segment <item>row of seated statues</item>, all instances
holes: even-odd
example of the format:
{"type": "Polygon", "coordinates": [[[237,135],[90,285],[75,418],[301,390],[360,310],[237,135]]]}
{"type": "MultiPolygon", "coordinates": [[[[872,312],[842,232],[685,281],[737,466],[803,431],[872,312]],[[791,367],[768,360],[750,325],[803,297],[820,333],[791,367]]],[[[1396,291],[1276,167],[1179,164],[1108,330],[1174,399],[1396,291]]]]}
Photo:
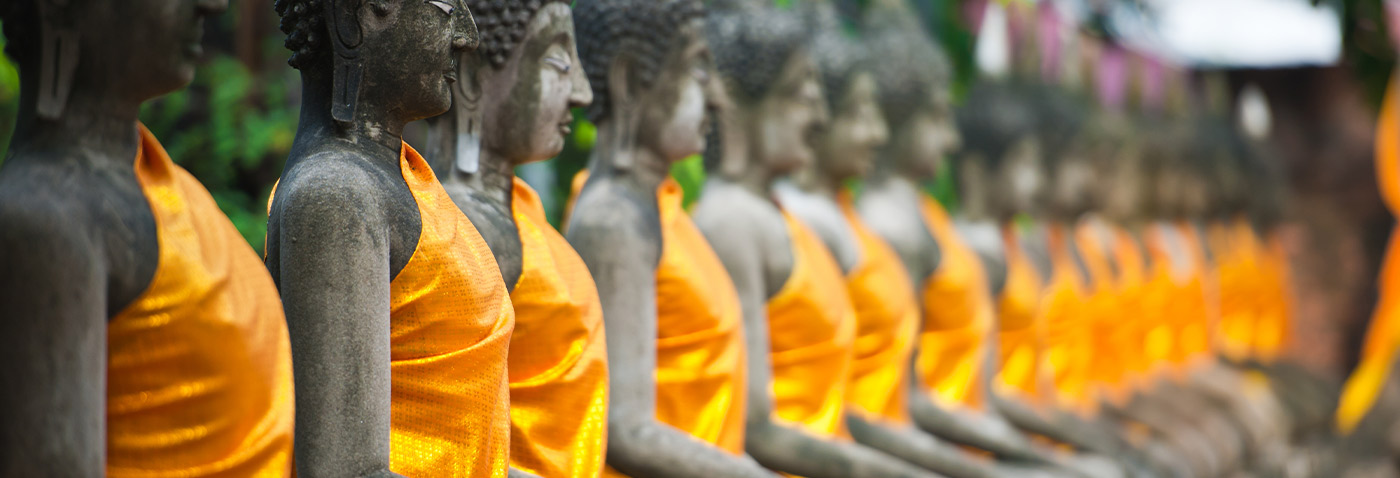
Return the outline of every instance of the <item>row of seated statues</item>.
{"type": "Polygon", "coordinates": [[[191,82],[203,25],[227,0],[6,0],[0,15],[22,85],[20,117],[0,178],[0,473],[13,476],[597,477],[1131,477],[1335,476],[1297,431],[1329,419],[1336,401],[1323,381],[1278,360],[1288,331],[1287,261],[1276,237],[1281,190],[1228,124],[1209,115],[1151,118],[1096,111],[1053,82],[1002,81],[980,84],[955,108],[950,91],[952,68],[910,8],[898,0],[873,0],[852,20],[820,0],[783,8],[729,0],[275,0],[293,66],[302,76],[300,121],[287,163],[269,200],[264,258],[247,245],[198,181],[174,162],[136,116],[142,104],[191,82]],[[559,155],[579,110],[598,128],[591,160],[575,182],[561,233],[549,223],[541,197],[514,169],[559,155]],[[672,165],[702,152],[707,179],[692,206],[670,174],[672,165]],[[926,193],[951,156],[960,193],[955,215],[926,193]],[[416,148],[403,141],[405,125],[424,119],[428,135],[416,148]]]}

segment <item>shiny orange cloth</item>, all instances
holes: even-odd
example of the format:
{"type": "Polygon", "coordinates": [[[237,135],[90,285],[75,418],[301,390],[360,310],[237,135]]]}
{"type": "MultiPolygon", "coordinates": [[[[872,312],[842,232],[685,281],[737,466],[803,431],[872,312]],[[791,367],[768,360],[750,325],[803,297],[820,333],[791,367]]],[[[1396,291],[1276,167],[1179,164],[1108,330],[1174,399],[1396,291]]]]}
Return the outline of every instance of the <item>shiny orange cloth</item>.
{"type": "Polygon", "coordinates": [[[200,477],[289,476],[294,415],[290,345],[280,299],[266,268],[197,180],[173,163],[155,137],[141,124],[134,171],[155,220],[159,253],[157,268],[145,291],[108,322],[106,470],[112,477],[200,477]]]}
{"type": "Polygon", "coordinates": [[[664,251],[657,272],[658,337],[657,346],[657,419],[735,454],[743,454],[746,404],[747,364],[740,302],[728,273],[707,241],[682,208],[682,190],[679,184],[668,178],[657,191],[664,251]]]}
{"type": "Polygon", "coordinates": [[[846,286],[855,309],[858,324],[856,333],[853,365],[847,400],[854,410],[869,418],[903,426],[910,423],[907,402],[910,362],[919,326],[920,311],[913,284],[906,269],[893,249],[882,239],[870,230],[857,213],[850,192],[842,191],[836,198],[848,224],[859,242],[859,261],[846,276],[846,286]]]}
{"type": "Polygon", "coordinates": [[[1218,322],[1218,312],[1214,306],[1217,302],[1216,296],[1217,290],[1216,279],[1210,272],[1210,266],[1201,236],[1193,225],[1185,221],[1178,221],[1175,225],[1179,235],[1183,237],[1190,266],[1189,280],[1184,286],[1181,299],[1176,303],[1183,307],[1183,312],[1178,318],[1183,321],[1180,334],[1182,353],[1186,362],[1193,364],[1215,354],[1215,327],[1218,322]]]}
{"type": "Polygon", "coordinates": [[[1041,394],[1057,407],[1085,414],[1092,413],[1095,409],[1090,391],[1091,370],[1093,358],[1092,316],[1087,313],[1088,285],[1075,260],[1071,244],[1071,231],[1064,225],[1050,225],[1047,237],[1053,271],[1043,297],[1045,337],[1045,350],[1040,363],[1049,375],[1053,389],[1041,394]]]}
{"type": "Polygon", "coordinates": [[[1266,308],[1266,281],[1271,280],[1261,261],[1260,245],[1251,225],[1242,217],[1229,223],[1215,222],[1209,228],[1212,247],[1216,254],[1215,263],[1219,283],[1220,317],[1217,330],[1218,346],[1222,354],[1237,360],[1254,357],[1255,336],[1266,308]]]}
{"type": "MultiPolygon", "coordinates": [[[[1372,407],[1389,377],[1397,349],[1400,345],[1400,228],[1393,229],[1378,281],[1379,299],[1375,307],[1366,335],[1358,365],[1346,381],[1335,416],[1338,431],[1349,434],[1372,407]]],[[[1377,122],[1375,156],[1376,172],[1382,197],[1393,214],[1400,214],[1400,97],[1396,88],[1396,78],[1392,77],[1384,99],[1380,116],[1377,122]]]]}
{"type": "Polygon", "coordinates": [[[390,283],[391,416],[391,471],[408,476],[505,477],[507,472],[509,429],[509,400],[506,363],[508,348],[515,322],[513,308],[491,251],[469,219],[458,209],[421,156],[405,142],[401,148],[400,170],[418,205],[422,226],[416,248],[408,263],[390,283]]]}
{"type": "Polygon", "coordinates": [[[522,272],[510,296],[515,308],[516,322],[509,353],[511,435],[510,462],[514,468],[544,477],[557,478],[596,477],[601,473],[606,449],[608,378],[605,332],[600,302],[594,282],[584,262],[562,236],[547,221],[538,194],[523,181],[515,177],[512,192],[512,208],[521,243],[522,272]]]}
{"type": "MultiPolygon", "coordinates": [[[[743,454],[747,400],[747,363],[741,306],[730,276],[707,241],[682,207],[683,190],[675,180],[668,178],[656,190],[662,239],[662,255],[656,271],[657,288],[656,419],[736,455],[743,454]]],[[[582,170],[573,179],[569,209],[587,181],[588,170],[582,170]]],[[[605,474],[617,476],[615,471],[606,468],[605,474]]]]}
{"type": "Polygon", "coordinates": [[[936,270],[926,279],[922,294],[923,325],[916,364],[922,383],[943,406],[964,406],[980,408],[982,400],[980,384],[986,349],[985,337],[993,332],[995,308],[981,261],[973,250],[962,240],[945,210],[933,198],[921,197],[919,205],[921,215],[927,228],[940,247],[941,260],[936,270]]]}
{"type": "Polygon", "coordinates": [[[1144,308],[1149,324],[1145,350],[1155,369],[1172,371],[1178,379],[1185,374],[1191,364],[1210,348],[1211,333],[1207,316],[1205,289],[1200,270],[1201,253],[1194,232],[1174,223],[1153,224],[1146,238],[1149,252],[1153,259],[1154,269],[1146,290],[1144,308]]]}
{"type": "Polygon", "coordinates": [[[1144,350],[1150,325],[1150,315],[1146,313],[1143,296],[1148,280],[1147,267],[1140,244],[1131,232],[1121,227],[1112,227],[1114,236],[1111,253],[1118,270],[1118,296],[1116,310],[1127,322],[1116,339],[1119,355],[1123,362],[1124,383],[1121,392],[1128,395],[1146,382],[1151,371],[1151,365],[1144,350]]]}
{"type": "Polygon", "coordinates": [[[773,379],[774,411],[777,420],[794,425],[816,436],[829,437],[845,437],[845,401],[852,363],[857,320],[839,267],[824,244],[798,219],[784,210],[783,214],[792,248],[792,271],[778,293],[769,298],[766,305],[773,379]]]}
{"type": "Polygon", "coordinates": [[[995,384],[999,392],[1018,395],[1025,399],[1033,400],[1039,395],[1038,386],[1040,379],[1040,358],[1043,347],[1041,315],[1041,302],[1044,286],[1044,282],[1035,266],[1026,255],[1018,233],[1013,226],[1004,226],[1002,232],[1006,261],[1006,278],[998,303],[998,348],[999,356],[995,384]]]}
{"type": "Polygon", "coordinates": [[[1260,275],[1263,279],[1261,285],[1261,309],[1252,335],[1253,341],[1252,350],[1257,359],[1267,362],[1275,361],[1290,338],[1291,330],[1291,294],[1289,290],[1291,282],[1291,272],[1287,251],[1279,237],[1271,236],[1265,242],[1260,244],[1261,251],[1259,261],[1260,275]]]}
{"type": "Polygon", "coordinates": [[[1092,345],[1089,375],[1093,389],[1111,399],[1125,398],[1121,387],[1127,364],[1123,345],[1119,341],[1127,336],[1134,325],[1131,314],[1125,314],[1120,304],[1121,284],[1110,255],[1113,239],[1112,230],[1105,224],[1096,220],[1088,220],[1079,223],[1075,230],[1075,243],[1088,273],[1086,288],[1087,296],[1083,304],[1090,323],[1090,338],[1092,345]]]}

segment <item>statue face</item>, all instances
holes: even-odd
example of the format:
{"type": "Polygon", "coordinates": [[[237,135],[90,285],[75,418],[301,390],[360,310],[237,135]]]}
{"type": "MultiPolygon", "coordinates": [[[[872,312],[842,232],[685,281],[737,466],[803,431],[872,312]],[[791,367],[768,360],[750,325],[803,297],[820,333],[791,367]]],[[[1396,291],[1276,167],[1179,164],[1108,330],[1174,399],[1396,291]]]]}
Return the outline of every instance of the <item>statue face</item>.
{"type": "Polygon", "coordinates": [[[703,36],[701,22],[697,20],[684,28],[680,34],[683,39],[678,50],[667,56],[667,60],[651,87],[640,99],[644,102],[639,134],[640,141],[669,160],[676,161],[703,151],[707,126],[706,115],[712,103],[708,94],[710,87],[709,50],[703,36]]]}
{"type": "Polygon", "coordinates": [[[875,152],[887,142],[888,131],[877,101],[876,81],[869,72],[858,72],[853,76],[834,111],[825,131],[817,139],[820,167],[829,175],[840,178],[863,177],[870,171],[875,158],[875,152]]]}
{"type": "Polygon", "coordinates": [[[781,74],[758,105],[754,119],[757,123],[751,125],[750,131],[758,132],[750,139],[758,149],[758,159],[764,161],[769,169],[780,174],[792,172],[812,162],[814,157],[809,141],[809,134],[827,121],[827,114],[815,63],[805,51],[799,51],[789,58],[781,74]]]}
{"type": "Polygon", "coordinates": [[[566,3],[552,2],[539,9],[526,27],[525,35],[502,66],[498,68],[483,66],[478,73],[482,79],[483,147],[520,164],[544,160],[556,156],[563,148],[566,135],[570,133],[573,120],[570,108],[587,106],[592,100],[592,93],[577,53],[571,9],[566,3]]]}
{"type": "Polygon", "coordinates": [[[961,138],[951,111],[947,106],[946,95],[940,91],[934,91],[924,104],[909,117],[901,129],[896,147],[902,169],[920,179],[930,179],[936,175],[946,155],[960,147],[961,138]]]}
{"type": "Polygon", "coordinates": [[[193,79],[196,62],[203,55],[202,43],[204,18],[224,11],[227,0],[128,0],[116,2],[95,1],[69,2],[75,18],[74,30],[79,31],[81,52],[75,78],[76,82],[95,81],[91,86],[124,96],[128,94],[139,101],[155,97],[183,87],[193,79]]]}
{"type": "Polygon", "coordinates": [[[1035,213],[1043,188],[1042,158],[1039,141],[1033,136],[1025,136],[1019,140],[1006,152],[997,175],[996,193],[1002,196],[1003,207],[1006,213],[1024,212],[1035,213]]]}
{"type": "Polygon", "coordinates": [[[409,120],[415,120],[435,116],[448,110],[451,105],[451,84],[456,81],[456,57],[453,36],[470,27],[452,12],[459,8],[467,8],[458,0],[405,0],[386,15],[375,14],[367,5],[361,8],[359,17],[366,36],[359,49],[365,61],[359,101],[369,104],[382,105],[409,120]]]}
{"type": "Polygon", "coordinates": [[[1055,173],[1051,193],[1051,201],[1059,211],[1074,213],[1082,212],[1090,207],[1092,191],[1096,177],[1091,161],[1087,160],[1082,151],[1071,151],[1066,153],[1055,173]]]}

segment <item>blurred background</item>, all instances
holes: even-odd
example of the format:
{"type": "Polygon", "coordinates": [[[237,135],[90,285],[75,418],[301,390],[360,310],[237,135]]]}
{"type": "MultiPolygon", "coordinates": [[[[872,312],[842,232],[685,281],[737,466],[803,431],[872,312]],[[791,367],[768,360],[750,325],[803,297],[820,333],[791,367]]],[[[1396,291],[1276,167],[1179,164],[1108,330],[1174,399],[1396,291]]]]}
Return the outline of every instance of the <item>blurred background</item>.
{"type": "MultiPolygon", "coordinates": [[[[1053,2],[1067,30],[1090,44],[1109,38],[1126,48],[1128,69],[1167,68],[1190,81],[1221,90],[1237,120],[1248,117],[1287,180],[1291,194],[1284,236],[1293,266],[1294,334],[1287,355],[1310,368],[1338,378],[1352,368],[1376,296],[1375,279],[1393,219],[1381,203],[1372,162],[1373,131],[1379,105],[1395,61],[1381,0],[1066,0],[1053,2]]],[[[266,225],[265,198],[281,171],[295,132],[298,115],[300,78],[289,66],[272,0],[231,0],[228,11],[206,26],[206,57],[191,87],[145,105],[141,119],[160,138],[173,158],[202,181],[253,248],[261,250],[266,225]]],[[[988,39],[1005,38],[1018,13],[1039,8],[1030,0],[913,0],[914,6],[947,53],[955,68],[953,95],[957,102],[998,58],[988,39]]],[[[518,172],[541,192],[552,221],[557,221],[572,177],[586,162],[596,129],[580,119],[564,152],[554,160],[524,167],[518,172]]],[[[0,149],[7,149],[18,96],[18,76],[11,62],[0,56],[0,149]]],[[[698,158],[677,164],[673,172],[692,200],[704,176],[698,158]]],[[[956,209],[957,195],[950,173],[927,187],[942,202],[956,209]]],[[[844,8],[859,8],[866,0],[837,1],[844,8]]],[[[422,130],[408,131],[410,144],[421,138],[422,130]]],[[[776,0],[781,8],[804,0],[776,0]]]]}

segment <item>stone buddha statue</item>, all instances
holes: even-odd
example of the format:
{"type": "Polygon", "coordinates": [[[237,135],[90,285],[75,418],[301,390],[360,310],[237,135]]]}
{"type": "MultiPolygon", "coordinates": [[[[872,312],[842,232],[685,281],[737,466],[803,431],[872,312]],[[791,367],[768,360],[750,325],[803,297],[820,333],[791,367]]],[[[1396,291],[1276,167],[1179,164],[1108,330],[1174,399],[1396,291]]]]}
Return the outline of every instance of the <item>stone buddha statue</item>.
{"type": "Polygon", "coordinates": [[[456,209],[426,161],[400,138],[405,123],[447,112],[457,78],[456,51],[477,46],[477,32],[467,8],[455,0],[406,1],[280,0],[276,4],[292,55],[289,64],[301,71],[303,82],[301,118],[292,150],[270,205],[266,263],[281,292],[292,340],[297,401],[296,464],[299,476],[504,476],[507,465],[509,425],[505,359],[515,316],[489,247],[468,218],[456,209]]]}
{"type": "Polygon", "coordinates": [[[548,159],[561,152],[573,121],[572,109],[589,105],[593,95],[577,53],[572,12],[568,1],[500,1],[468,0],[480,29],[481,47],[460,54],[451,112],[430,120],[429,159],[455,206],[478,226],[494,256],[510,294],[516,321],[509,352],[510,418],[510,461],[513,472],[549,477],[596,477],[603,467],[607,433],[608,373],[603,313],[594,282],[583,260],[547,220],[540,195],[514,173],[516,166],[548,159]]]}
{"type": "Polygon", "coordinates": [[[8,391],[3,399],[0,473],[18,476],[286,476],[290,473],[293,416],[291,359],[286,325],[275,287],[255,254],[197,180],[171,160],[155,136],[137,121],[141,104],[190,83],[201,55],[202,23],[227,7],[224,1],[165,1],[13,0],[0,5],[9,56],[18,67],[21,89],[15,133],[0,174],[0,315],[6,317],[2,340],[10,360],[0,367],[0,382],[8,391]]]}
{"type": "Polygon", "coordinates": [[[983,267],[975,252],[960,238],[948,214],[920,190],[920,185],[935,176],[943,156],[958,147],[961,140],[953,119],[947,91],[947,61],[918,25],[912,22],[898,3],[882,3],[875,6],[866,19],[880,106],[890,132],[889,144],[881,148],[857,206],[861,217],[873,231],[891,245],[916,283],[923,319],[915,355],[915,385],[911,387],[910,412],[915,425],[939,437],[992,452],[1007,459],[1029,463],[1047,464],[1050,459],[1033,448],[1028,440],[982,403],[990,379],[982,364],[988,359],[995,310],[983,267]]]}
{"type": "Polygon", "coordinates": [[[796,14],[740,2],[715,3],[707,16],[706,34],[722,84],[733,104],[717,112],[717,128],[704,152],[708,179],[694,210],[694,220],[733,281],[742,313],[747,349],[747,408],[745,449],[767,468],[809,477],[870,477],[931,476],[910,465],[844,438],[846,394],[856,322],[838,264],[817,236],[790,214],[777,207],[772,197],[772,182],[812,161],[813,153],[806,138],[827,119],[819,78],[805,43],[808,37],[796,14]]]}
{"type": "Polygon", "coordinates": [[[658,477],[773,476],[744,452],[746,381],[742,313],[734,287],[718,258],[682,207],[680,186],[668,176],[672,164],[703,150],[708,112],[724,101],[717,82],[712,80],[710,55],[704,36],[704,7],[698,0],[601,0],[580,3],[574,11],[579,50],[595,99],[587,111],[598,132],[588,171],[575,180],[575,200],[566,235],[594,276],[607,329],[610,382],[608,425],[607,476],[658,477]]]}
{"type": "Polygon", "coordinates": [[[857,315],[856,347],[847,394],[847,427],[857,442],[941,474],[958,477],[1000,476],[996,466],[973,457],[915,427],[910,417],[908,403],[912,356],[921,316],[913,282],[893,249],[864,223],[856,212],[854,196],[846,184],[863,179],[874,164],[876,151],[888,140],[888,130],[877,99],[877,88],[864,45],[844,32],[833,6],[818,2],[805,12],[813,36],[810,43],[822,84],[823,97],[831,119],[812,141],[814,159],[774,186],[783,207],[810,228],[836,259],[857,315]]]}

